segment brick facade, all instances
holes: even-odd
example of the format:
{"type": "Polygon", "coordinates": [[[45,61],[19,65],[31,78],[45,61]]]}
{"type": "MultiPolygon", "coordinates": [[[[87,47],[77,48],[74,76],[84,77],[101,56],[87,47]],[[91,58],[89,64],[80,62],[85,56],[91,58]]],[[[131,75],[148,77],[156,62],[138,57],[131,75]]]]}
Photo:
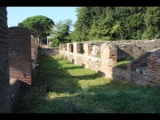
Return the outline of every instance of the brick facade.
{"type": "Polygon", "coordinates": [[[0,7],[0,113],[4,113],[11,112],[10,106],[10,102],[8,101],[10,96],[8,94],[10,85],[9,82],[9,72],[8,55],[8,46],[7,31],[8,27],[7,22],[7,12],[6,7],[0,7]]]}
{"type": "Polygon", "coordinates": [[[8,36],[9,50],[8,48],[9,54],[9,63],[10,77],[15,78],[19,80],[23,83],[22,86],[23,90],[32,88],[31,87],[32,80],[32,76],[31,53],[31,37],[30,32],[27,28],[21,27],[10,27],[8,30],[8,36]]]}

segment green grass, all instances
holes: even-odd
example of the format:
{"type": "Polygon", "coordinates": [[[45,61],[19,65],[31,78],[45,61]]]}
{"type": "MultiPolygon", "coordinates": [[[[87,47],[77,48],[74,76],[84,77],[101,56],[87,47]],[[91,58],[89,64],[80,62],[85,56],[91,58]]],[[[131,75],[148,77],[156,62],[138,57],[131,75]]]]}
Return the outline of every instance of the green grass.
{"type": "Polygon", "coordinates": [[[65,102],[71,101],[73,105],[74,113],[160,113],[160,87],[141,86],[125,82],[120,82],[105,78],[101,76],[94,71],[89,69],[85,69],[78,65],[74,65],[67,61],[62,59],[58,56],[50,57],[41,56],[39,59],[39,66],[37,66],[37,70],[36,79],[33,83],[33,89],[31,93],[31,98],[23,103],[20,98],[14,104],[12,112],[15,113],[66,113],[65,102]]]}
{"type": "Polygon", "coordinates": [[[95,58],[96,57],[101,58],[101,55],[100,54],[96,54],[95,58]]]}
{"type": "Polygon", "coordinates": [[[127,66],[130,61],[131,63],[131,60],[122,60],[124,61],[120,61],[115,64],[115,68],[116,67],[127,70],[127,66]]]}

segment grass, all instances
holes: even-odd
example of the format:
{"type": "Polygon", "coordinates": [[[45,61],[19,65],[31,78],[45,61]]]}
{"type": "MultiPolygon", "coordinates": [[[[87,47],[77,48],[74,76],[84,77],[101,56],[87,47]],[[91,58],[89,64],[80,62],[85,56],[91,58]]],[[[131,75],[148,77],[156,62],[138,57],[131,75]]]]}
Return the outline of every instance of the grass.
{"type": "Polygon", "coordinates": [[[124,61],[120,61],[115,64],[115,68],[116,67],[127,70],[127,66],[130,61],[131,63],[131,60],[122,60],[124,61]]]}
{"type": "Polygon", "coordinates": [[[96,57],[101,58],[101,55],[100,54],[96,54],[95,58],[96,57]]]}
{"type": "Polygon", "coordinates": [[[85,69],[78,65],[74,65],[58,56],[48,57],[40,56],[39,61],[37,68],[36,80],[33,83],[33,89],[31,93],[31,98],[25,102],[18,98],[14,105],[12,112],[15,113],[66,113],[65,102],[71,101],[73,105],[74,113],[160,113],[160,87],[141,86],[125,82],[120,82],[105,78],[101,76],[94,71],[89,69],[85,69]]]}

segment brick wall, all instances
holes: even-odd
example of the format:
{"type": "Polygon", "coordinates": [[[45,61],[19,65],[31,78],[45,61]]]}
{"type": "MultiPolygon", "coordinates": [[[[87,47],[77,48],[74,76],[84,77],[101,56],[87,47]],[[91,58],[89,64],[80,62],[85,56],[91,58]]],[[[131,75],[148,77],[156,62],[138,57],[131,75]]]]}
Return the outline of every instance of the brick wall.
{"type": "Polygon", "coordinates": [[[9,63],[10,77],[15,78],[21,81],[22,83],[21,88],[22,86],[22,90],[30,89],[31,88],[32,78],[31,54],[31,37],[30,32],[27,28],[21,27],[11,27],[8,29],[8,33],[9,53],[9,63]]]}
{"type": "Polygon", "coordinates": [[[8,93],[10,85],[9,82],[9,75],[8,54],[8,46],[7,41],[8,43],[7,36],[7,31],[8,27],[7,22],[7,12],[6,7],[0,7],[0,113],[4,113],[11,112],[10,106],[10,102],[8,102],[9,98],[8,93]]]}
{"type": "Polygon", "coordinates": [[[138,58],[130,62],[130,64],[128,64],[128,69],[127,69],[129,74],[128,79],[129,81],[137,84],[150,85],[160,85],[160,49],[156,49],[158,50],[154,50],[151,52],[146,52],[146,53],[142,55],[138,58]]]}
{"type": "Polygon", "coordinates": [[[7,12],[6,7],[0,7],[0,113],[11,113],[12,104],[14,103],[16,97],[20,90],[24,90],[29,89],[31,88],[32,76],[31,59],[32,57],[32,60],[36,61],[37,57],[38,48],[36,39],[32,36],[30,36],[30,33],[28,29],[21,27],[10,27],[8,30],[7,19],[7,12]]]}
{"type": "Polygon", "coordinates": [[[118,52],[118,61],[123,60],[137,58],[144,53],[148,51],[151,51],[160,47],[160,40],[120,40],[118,41],[110,41],[109,43],[116,45],[118,52]]]}

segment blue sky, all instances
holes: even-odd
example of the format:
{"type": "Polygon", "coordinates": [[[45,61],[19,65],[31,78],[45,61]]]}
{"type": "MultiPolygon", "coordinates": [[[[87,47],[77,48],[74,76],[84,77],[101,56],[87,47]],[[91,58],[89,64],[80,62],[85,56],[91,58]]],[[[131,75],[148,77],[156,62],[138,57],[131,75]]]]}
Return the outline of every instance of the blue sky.
{"type": "MultiPolygon", "coordinates": [[[[17,26],[18,23],[21,22],[27,18],[32,16],[39,15],[43,15],[53,20],[55,24],[60,21],[63,21],[68,19],[72,20],[72,24],[74,24],[76,22],[77,18],[76,13],[77,15],[76,8],[78,7],[57,7],[53,6],[55,7],[7,7],[7,9],[8,15],[7,13],[8,21],[8,27],[17,26]]],[[[73,30],[73,28],[70,29],[73,30]]]]}

